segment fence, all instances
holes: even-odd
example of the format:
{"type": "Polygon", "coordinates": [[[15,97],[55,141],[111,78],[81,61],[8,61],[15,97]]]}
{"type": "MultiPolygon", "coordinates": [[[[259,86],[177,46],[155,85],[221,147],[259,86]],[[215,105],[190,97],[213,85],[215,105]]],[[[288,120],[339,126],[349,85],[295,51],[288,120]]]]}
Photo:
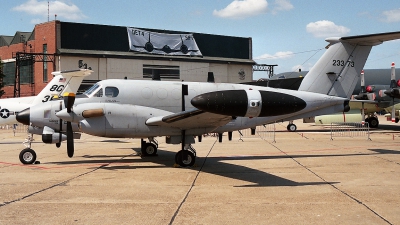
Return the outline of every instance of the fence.
{"type": "Polygon", "coordinates": [[[371,140],[370,138],[369,125],[366,121],[363,125],[363,123],[354,123],[356,122],[350,123],[351,122],[346,123],[334,122],[336,123],[331,123],[331,140],[333,140],[333,137],[367,137],[367,140],[371,140]]]}
{"type": "Polygon", "coordinates": [[[28,126],[26,125],[24,125],[20,123],[13,125],[4,125],[0,126],[0,130],[9,131],[15,133],[13,134],[18,133],[27,133],[28,126]]]}
{"type": "MultiPolygon", "coordinates": [[[[272,139],[273,142],[276,142],[275,137],[275,123],[273,124],[269,124],[258,126],[256,127],[255,134],[256,134],[260,137],[265,140],[268,139],[272,139]]],[[[239,130],[240,138],[239,140],[243,141],[242,137],[243,138],[250,137],[252,136],[252,132],[251,129],[245,129],[243,130],[239,130]]]]}

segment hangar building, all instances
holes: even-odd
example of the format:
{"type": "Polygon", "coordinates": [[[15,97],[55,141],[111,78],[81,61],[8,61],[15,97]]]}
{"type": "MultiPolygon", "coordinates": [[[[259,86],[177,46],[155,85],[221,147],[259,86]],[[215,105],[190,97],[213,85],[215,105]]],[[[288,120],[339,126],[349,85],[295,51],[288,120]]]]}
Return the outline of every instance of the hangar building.
{"type": "Polygon", "coordinates": [[[240,83],[252,81],[252,68],[255,63],[252,58],[252,39],[248,37],[237,37],[198,33],[130,27],[64,22],[56,20],[40,24],[37,24],[32,32],[16,32],[14,36],[0,35],[0,55],[3,65],[3,72],[5,76],[3,80],[5,94],[1,98],[37,95],[52,77],[51,72],[59,70],[75,70],[79,68],[90,68],[95,72],[85,78],[82,88],[100,80],[117,78],[122,79],[149,79],[197,81],[206,81],[208,72],[213,72],[216,82],[240,83]]]}

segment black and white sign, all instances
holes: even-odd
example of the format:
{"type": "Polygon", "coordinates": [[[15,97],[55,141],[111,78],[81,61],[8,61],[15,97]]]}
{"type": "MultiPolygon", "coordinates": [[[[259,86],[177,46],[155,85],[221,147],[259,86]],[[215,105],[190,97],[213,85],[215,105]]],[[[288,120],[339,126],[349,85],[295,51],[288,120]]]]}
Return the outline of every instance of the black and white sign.
{"type": "Polygon", "coordinates": [[[127,30],[130,48],[130,50],[140,52],[150,53],[154,54],[173,55],[203,56],[200,51],[192,34],[171,34],[152,32],[144,30],[133,28],[128,27],[127,30]]]}

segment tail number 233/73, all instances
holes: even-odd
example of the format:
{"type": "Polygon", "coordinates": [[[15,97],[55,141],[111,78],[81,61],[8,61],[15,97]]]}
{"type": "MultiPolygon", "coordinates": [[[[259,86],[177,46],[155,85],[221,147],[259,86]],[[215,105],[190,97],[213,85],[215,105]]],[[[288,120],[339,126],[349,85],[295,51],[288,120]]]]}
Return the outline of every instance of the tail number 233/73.
{"type": "Polygon", "coordinates": [[[331,65],[336,66],[342,66],[342,67],[346,65],[346,66],[350,67],[354,67],[354,62],[352,61],[347,61],[347,62],[343,60],[333,60],[333,64],[331,65]]]}

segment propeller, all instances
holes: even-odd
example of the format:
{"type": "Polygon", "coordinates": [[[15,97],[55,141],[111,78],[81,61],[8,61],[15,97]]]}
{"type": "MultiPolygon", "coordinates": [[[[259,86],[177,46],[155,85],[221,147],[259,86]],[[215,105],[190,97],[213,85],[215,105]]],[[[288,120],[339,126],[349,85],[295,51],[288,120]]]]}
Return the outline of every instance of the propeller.
{"type": "MultiPolygon", "coordinates": [[[[73,134],[72,125],[70,121],[67,121],[67,133],[66,131],[67,137],[67,153],[70,158],[73,157],[74,153],[74,145],[73,134]]],[[[68,114],[72,112],[72,108],[75,100],[75,94],[73,93],[66,93],[62,96],[64,96],[64,105],[67,110],[68,114]]]]}
{"type": "MultiPolygon", "coordinates": [[[[365,81],[364,70],[362,70],[360,75],[361,83],[361,89],[360,93],[356,96],[354,98],[358,100],[370,100],[371,97],[374,98],[371,94],[373,92],[373,88],[370,86],[365,87],[365,81]]],[[[361,107],[362,120],[361,122],[363,126],[365,123],[365,112],[364,101],[361,102],[362,106],[361,107]]]]}
{"type": "Polygon", "coordinates": [[[392,108],[391,117],[392,123],[395,123],[395,112],[394,101],[397,94],[398,96],[399,91],[398,87],[397,89],[398,83],[396,83],[395,70],[395,64],[396,63],[392,62],[391,67],[391,77],[390,90],[385,91],[384,93],[389,96],[392,97],[392,108]]]}
{"type": "Polygon", "coordinates": [[[361,90],[360,92],[357,96],[353,97],[358,100],[373,100],[375,99],[374,92],[374,87],[369,85],[366,88],[365,85],[364,74],[364,70],[362,70],[361,73],[360,77],[361,79],[361,90]]]}

